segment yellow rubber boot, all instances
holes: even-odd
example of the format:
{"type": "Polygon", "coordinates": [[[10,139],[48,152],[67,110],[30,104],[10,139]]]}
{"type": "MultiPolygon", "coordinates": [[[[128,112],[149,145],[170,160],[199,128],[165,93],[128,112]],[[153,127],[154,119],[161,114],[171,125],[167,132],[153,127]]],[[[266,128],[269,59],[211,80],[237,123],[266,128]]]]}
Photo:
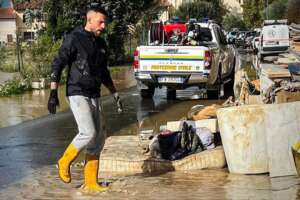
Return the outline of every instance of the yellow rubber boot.
{"type": "Polygon", "coordinates": [[[70,183],[71,182],[70,167],[71,163],[75,160],[79,153],[79,152],[73,144],[70,144],[65,151],[62,157],[59,159],[58,164],[58,168],[59,176],[62,181],[66,183],[70,183]]]}
{"type": "Polygon", "coordinates": [[[98,177],[99,159],[99,157],[94,155],[86,154],[86,163],[84,169],[85,182],[82,188],[85,190],[93,192],[103,192],[109,189],[107,188],[109,187],[104,187],[98,184],[98,180],[97,182],[98,177]]]}

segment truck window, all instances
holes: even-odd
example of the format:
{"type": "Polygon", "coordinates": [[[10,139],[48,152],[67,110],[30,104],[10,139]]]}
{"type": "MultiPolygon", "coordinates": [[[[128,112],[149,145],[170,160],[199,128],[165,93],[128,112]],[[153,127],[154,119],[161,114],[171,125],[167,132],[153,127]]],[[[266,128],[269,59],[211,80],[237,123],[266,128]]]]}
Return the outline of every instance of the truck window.
{"type": "Polygon", "coordinates": [[[218,33],[218,30],[216,26],[213,26],[213,28],[214,34],[218,43],[220,43],[220,37],[218,33]]]}
{"type": "Polygon", "coordinates": [[[225,35],[224,35],[223,31],[219,28],[218,27],[218,31],[220,39],[221,44],[226,45],[227,44],[225,35]]]}
{"type": "Polygon", "coordinates": [[[225,35],[223,33],[219,27],[215,26],[214,28],[214,32],[217,40],[220,44],[226,45],[227,44],[225,35]]]}
{"type": "Polygon", "coordinates": [[[209,28],[205,28],[201,27],[200,32],[200,41],[202,41],[207,42],[212,41],[212,37],[211,32],[209,28]]]}

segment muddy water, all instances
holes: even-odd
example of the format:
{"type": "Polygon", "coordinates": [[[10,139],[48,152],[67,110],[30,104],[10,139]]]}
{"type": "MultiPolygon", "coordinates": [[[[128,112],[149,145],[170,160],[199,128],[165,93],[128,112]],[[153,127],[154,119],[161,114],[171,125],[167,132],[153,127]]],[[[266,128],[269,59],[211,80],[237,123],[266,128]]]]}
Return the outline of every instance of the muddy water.
{"type": "MultiPolygon", "coordinates": [[[[7,97],[0,97],[0,127],[4,127],[18,124],[22,122],[37,118],[48,114],[47,105],[49,94],[49,90],[33,90],[24,94],[7,97]]],[[[134,86],[135,82],[131,68],[131,67],[124,66],[112,69],[112,77],[115,83],[116,87],[120,90],[134,86]]],[[[60,107],[58,108],[58,112],[68,109],[68,105],[67,101],[65,97],[65,86],[60,86],[59,91],[60,107]]],[[[109,93],[104,86],[102,90],[102,95],[106,95],[109,93]]]]}
{"type": "Polygon", "coordinates": [[[138,200],[143,199],[159,200],[164,199],[176,200],[191,199],[219,200],[228,199],[234,200],[257,199],[290,200],[294,200],[299,199],[300,190],[299,179],[294,177],[286,177],[273,179],[269,179],[267,175],[253,175],[249,176],[245,175],[230,174],[225,170],[205,170],[182,172],[171,172],[160,174],[151,174],[146,175],[140,174],[131,175],[117,174],[100,174],[99,180],[103,182],[109,183],[110,191],[103,193],[87,193],[79,189],[83,179],[81,166],[74,166],[72,169],[72,184],[64,184],[57,178],[56,169],[52,166],[37,169],[29,176],[10,186],[2,194],[0,191],[0,199],[81,199],[105,199],[109,200],[118,199],[134,199],[138,200]]]}
{"type": "MultiPolygon", "coordinates": [[[[230,174],[226,169],[220,170],[206,170],[182,172],[171,172],[159,174],[127,174],[100,173],[99,180],[110,183],[110,189],[108,192],[96,194],[88,194],[79,189],[83,181],[83,168],[81,162],[74,164],[72,168],[72,184],[63,184],[58,178],[55,166],[51,161],[44,165],[34,165],[34,159],[30,157],[29,163],[26,156],[25,164],[20,157],[16,171],[23,171],[27,170],[26,174],[3,186],[4,189],[0,190],[0,199],[106,199],[110,200],[117,199],[168,199],[172,200],[193,199],[219,200],[226,199],[265,199],[292,200],[299,199],[300,179],[295,177],[287,177],[270,179],[268,175],[244,175],[230,174]],[[30,165],[30,171],[26,168],[24,164],[30,165]]],[[[113,111],[115,108],[111,104],[104,110],[109,114],[108,119],[113,119],[107,122],[111,131],[110,135],[121,135],[136,134],[137,120],[142,123],[142,127],[151,127],[165,124],[167,120],[177,120],[185,116],[191,106],[198,104],[207,105],[214,103],[222,103],[219,101],[211,101],[200,99],[197,100],[187,99],[195,91],[191,90],[179,92],[179,98],[175,101],[166,101],[164,90],[157,90],[153,100],[145,101],[141,100],[136,90],[130,90],[126,99],[126,113],[115,120],[116,116],[113,111]]],[[[28,134],[31,138],[38,139],[36,142],[43,141],[43,137],[47,137],[48,146],[43,147],[43,152],[51,151],[51,156],[60,146],[51,144],[60,141],[67,140],[63,134],[67,130],[58,128],[71,128],[69,123],[63,122],[50,124],[46,122],[49,130],[45,129],[45,134],[36,136],[28,134]],[[48,150],[46,149],[53,146],[53,149],[48,150]]],[[[26,152],[27,147],[35,157],[39,157],[39,153],[29,146],[33,144],[30,140],[27,146],[15,154],[20,156],[22,152],[26,152]]],[[[16,134],[8,137],[8,139],[15,137],[20,141],[20,134],[16,134]]],[[[7,164],[6,158],[0,165],[0,169],[7,164]]],[[[9,162],[14,162],[11,158],[9,162]]]]}

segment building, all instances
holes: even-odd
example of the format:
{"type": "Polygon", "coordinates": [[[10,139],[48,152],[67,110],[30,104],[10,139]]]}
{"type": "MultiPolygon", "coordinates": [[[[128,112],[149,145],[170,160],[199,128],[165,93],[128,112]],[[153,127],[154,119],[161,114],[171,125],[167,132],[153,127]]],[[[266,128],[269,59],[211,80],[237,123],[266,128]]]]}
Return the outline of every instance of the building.
{"type": "Polygon", "coordinates": [[[224,5],[226,6],[229,11],[234,13],[235,14],[242,14],[243,12],[242,6],[240,5],[242,5],[244,0],[223,0],[224,5]]]}
{"type": "Polygon", "coordinates": [[[18,33],[20,37],[23,41],[30,41],[34,40],[37,34],[37,32],[46,26],[46,16],[45,14],[41,12],[44,4],[46,0],[29,0],[19,3],[15,2],[14,7],[16,11],[16,22],[18,30],[18,33]],[[26,20],[26,14],[32,16],[32,20],[29,24],[26,20]]]}
{"type": "Polygon", "coordinates": [[[16,34],[17,30],[16,21],[16,14],[13,8],[0,8],[0,42],[3,43],[8,43],[15,42],[16,40],[16,34]]]}
{"type": "MultiPolygon", "coordinates": [[[[195,1],[193,0],[161,0],[161,4],[166,7],[166,11],[163,12],[160,17],[160,20],[165,21],[169,19],[170,15],[173,11],[177,9],[184,3],[189,3],[195,1]]],[[[243,0],[222,0],[224,5],[226,6],[230,13],[231,12],[232,12],[236,14],[242,14],[243,11],[241,5],[243,4],[243,0]]]]}

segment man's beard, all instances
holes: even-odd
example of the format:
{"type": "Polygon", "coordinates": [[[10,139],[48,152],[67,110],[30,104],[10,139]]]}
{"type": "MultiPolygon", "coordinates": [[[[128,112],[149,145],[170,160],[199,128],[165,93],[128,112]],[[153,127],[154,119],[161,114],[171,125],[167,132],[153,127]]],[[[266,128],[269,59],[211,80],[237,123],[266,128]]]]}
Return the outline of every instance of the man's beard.
{"type": "Polygon", "coordinates": [[[95,37],[99,37],[101,35],[102,31],[98,30],[100,31],[95,30],[97,31],[93,31],[93,33],[95,37]]]}

